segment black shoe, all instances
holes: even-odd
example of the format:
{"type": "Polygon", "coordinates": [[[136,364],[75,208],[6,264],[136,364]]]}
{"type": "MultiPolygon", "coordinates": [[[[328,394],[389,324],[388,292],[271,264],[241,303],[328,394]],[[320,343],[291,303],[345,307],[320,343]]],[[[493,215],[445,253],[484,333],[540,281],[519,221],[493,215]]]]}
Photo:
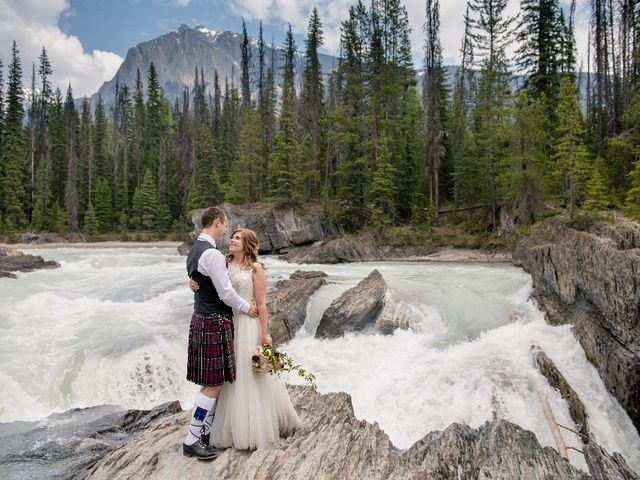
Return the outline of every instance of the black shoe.
{"type": "Polygon", "coordinates": [[[209,445],[210,435],[211,434],[201,434],[201,440],[204,445],[207,446],[209,445]]]}
{"type": "Polygon", "coordinates": [[[183,454],[190,457],[195,457],[201,460],[213,460],[219,455],[219,451],[213,447],[204,444],[202,440],[198,440],[197,442],[190,446],[183,443],[183,454]]]}

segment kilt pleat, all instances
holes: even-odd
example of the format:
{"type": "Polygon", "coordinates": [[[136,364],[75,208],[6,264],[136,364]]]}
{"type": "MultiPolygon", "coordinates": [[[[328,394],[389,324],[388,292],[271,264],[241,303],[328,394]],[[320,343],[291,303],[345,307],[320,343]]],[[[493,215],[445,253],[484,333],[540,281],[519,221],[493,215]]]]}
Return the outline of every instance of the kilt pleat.
{"type": "Polygon", "coordinates": [[[235,381],[236,376],[235,365],[234,339],[232,315],[210,314],[193,313],[191,320],[189,332],[187,370],[187,380],[202,386],[216,386],[235,381]]]}

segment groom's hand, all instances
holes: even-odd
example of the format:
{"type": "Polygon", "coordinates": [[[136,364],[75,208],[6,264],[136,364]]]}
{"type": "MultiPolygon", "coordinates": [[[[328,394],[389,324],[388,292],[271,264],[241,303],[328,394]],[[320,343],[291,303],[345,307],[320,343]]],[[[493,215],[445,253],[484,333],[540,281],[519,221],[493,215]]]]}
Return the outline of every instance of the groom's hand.
{"type": "Polygon", "coordinates": [[[258,310],[256,305],[254,301],[251,301],[250,304],[250,308],[248,312],[248,315],[253,318],[259,317],[258,316],[258,310]]]}

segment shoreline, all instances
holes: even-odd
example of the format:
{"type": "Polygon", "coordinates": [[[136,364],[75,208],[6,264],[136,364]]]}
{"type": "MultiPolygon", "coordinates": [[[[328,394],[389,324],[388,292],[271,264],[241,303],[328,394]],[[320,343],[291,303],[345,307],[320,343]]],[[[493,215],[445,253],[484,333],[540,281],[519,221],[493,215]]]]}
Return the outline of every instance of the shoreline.
{"type": "Polygon", "coordinates": [[[129,242],[125,241],[103,241],[101,242],[63,242],[41,243],[18,243],[12,244],[0,243],[0,247],[8,248],[16,250],[41,249],[66,248],[143,248],[147,247],[152,248],[166,248],[177,247],[183,243],[178,241],[155,241],[147,242],[133,241],[129,242]]]}

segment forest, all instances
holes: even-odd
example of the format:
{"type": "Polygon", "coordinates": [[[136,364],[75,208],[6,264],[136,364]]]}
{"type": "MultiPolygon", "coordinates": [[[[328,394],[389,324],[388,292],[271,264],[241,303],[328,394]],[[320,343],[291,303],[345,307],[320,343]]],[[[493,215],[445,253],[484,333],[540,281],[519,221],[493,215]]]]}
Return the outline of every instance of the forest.
{"type": "Polygon", "coordinates": [[[71,84],[64,91],[51,85],[52,67],[44,45],[29,88],[25,88],[19,49],[14,41],[6,70],[0,58],[0,234],[8,238],[25,230],[96,235],[107,232],[150,231],[164,233],[186,228],[189,210],[215,204],[263,202],[300,208],[316,202],[348,233],[379,226],[431,227],[452,211],[479,219],[486,230],[495,230],[506,211],[517,225],[527,226],[552,212],[564,212],[571,220],[582,211],[600,212],[615,211],[632,219],[640,219],[640,2],[636,0],[591,0],[588,59],[577,66],[574,32],[575,1],[565,10],[557,0],[521,0],[518,17],[506,15],[507,0],[469,0],[461,20],[460,58],[454,78],[446,78],[440,35],[439,0],[426,0],[422,65],[413,65],[408,13],[400,0],[372,0],[370,4],[356,3],[342,22],[339,62],[331,74],[323,76],[318,56],[324,37],[321,19],[314,8],[308,23],[301,85],[295,84],[297,46],[290,26],[279,52],[284,66],[275,70],[275,58],[265,58],[262,24],[258,33],[258,56],[252,59],[249,34],[243,21],[239,85],[222,78],[204,78],[201,66],[194,65],[194,81],[174,103],[164,97],[154,65],[137,75],[135,85],[117,85],[113,107],[106,111],[102,97],[93,110],[87,98],[75,102],[71,84]]]}

